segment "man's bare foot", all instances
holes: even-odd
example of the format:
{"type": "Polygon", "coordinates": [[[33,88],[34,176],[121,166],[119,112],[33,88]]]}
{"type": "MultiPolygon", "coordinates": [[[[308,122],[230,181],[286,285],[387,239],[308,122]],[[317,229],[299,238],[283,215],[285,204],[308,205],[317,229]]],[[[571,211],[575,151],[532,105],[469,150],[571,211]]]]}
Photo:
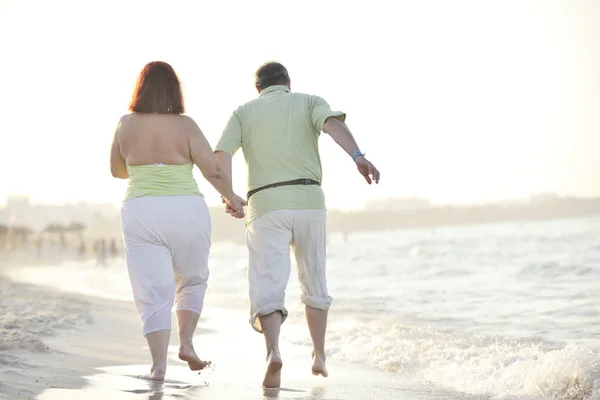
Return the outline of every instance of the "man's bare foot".
{"type": "Polygon", "coordinates": [[[203,361],[199,358],[194,349],[193,346],[181,346],[179,352],[179,359],[188,363],[189,367],[192,371],[199,371],[203,369],[211,363],[209,362],[203,361]]]}
{"type": "Polygon", "coordinates": [[[267,357],[267,370],[263,382],[263,388],[279,388],[281,383],[281,371],[283,363],[280,355],[278,351],[271,351],[267,357]]]}
{"type": "Polygon", "coordinates": [[[318,376],[328,377],[328,373],[326,367],[326,359],[325,355],[320,356],[322,355],[317,356],[316,357],[315,352],[314,349],[312,353],[313,361],[312,370],[312,374],[318,376]]]}
{"type": "Polygon", "coordinates": [[[155,381],[164,381],[164,379],[166,371],[166,366],[157,367],[153,365],[149,374],[147,374],[139,376],[140,379],[145,379],[155,381]]]}

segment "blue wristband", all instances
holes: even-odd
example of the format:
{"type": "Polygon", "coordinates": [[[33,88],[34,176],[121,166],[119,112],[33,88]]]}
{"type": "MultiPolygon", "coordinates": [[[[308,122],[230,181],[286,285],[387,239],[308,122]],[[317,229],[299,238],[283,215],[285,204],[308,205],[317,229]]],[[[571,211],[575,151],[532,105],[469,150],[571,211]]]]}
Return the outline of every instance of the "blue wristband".
{"type": "Polygon", "coordinates": [[[355,159],[359,156],[364,156],[366,155],[359,150],[358,150],[354,152],[352,156],[353,161],[355,161],[355,159]]]}

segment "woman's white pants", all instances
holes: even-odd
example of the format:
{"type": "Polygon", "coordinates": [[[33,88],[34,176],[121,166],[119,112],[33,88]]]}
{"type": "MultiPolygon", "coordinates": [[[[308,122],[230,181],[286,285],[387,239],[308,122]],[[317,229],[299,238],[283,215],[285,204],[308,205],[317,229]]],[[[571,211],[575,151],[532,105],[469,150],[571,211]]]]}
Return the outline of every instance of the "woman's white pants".
{"type": "Polygon", "coordinates": [[[126,260],[135,302],[142,319],[144,336],[158,330],[171,330],[171,313],[175,302],[177,310],[188,310],[201,314],[209,276],[208,259],[210,248],[211,223],[208,208],[203,197],[199,195],[185,195],[183,196],[146,196],[130,199],[123,202],[121,210],[121,221],[126,260]]]}

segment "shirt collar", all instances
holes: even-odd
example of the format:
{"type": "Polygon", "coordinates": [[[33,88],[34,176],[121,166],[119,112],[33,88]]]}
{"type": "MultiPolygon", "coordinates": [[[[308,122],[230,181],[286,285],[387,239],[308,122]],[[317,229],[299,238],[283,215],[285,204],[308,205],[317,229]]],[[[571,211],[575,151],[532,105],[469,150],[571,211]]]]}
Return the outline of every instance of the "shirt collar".
{"type": "Polygon", "coordinates": [[[262,96],[275,91],[284,91],[288,93],[290,92],[290,90],[287,86],[283,85],[272,85],[274,86],[270,86],[265,89],[261,91],[259,96],[262,96]]]}

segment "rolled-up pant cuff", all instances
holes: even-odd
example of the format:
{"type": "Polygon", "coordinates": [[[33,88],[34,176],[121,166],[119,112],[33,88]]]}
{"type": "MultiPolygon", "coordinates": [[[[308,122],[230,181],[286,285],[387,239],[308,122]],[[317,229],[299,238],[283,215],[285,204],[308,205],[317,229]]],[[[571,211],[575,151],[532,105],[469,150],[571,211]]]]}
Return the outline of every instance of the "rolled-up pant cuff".
{"type": "Polygon", "coordinates": [[[268,305],[260,307],[257,311],[253,312],[249,321],[252,327],[255,331],[259,333],[264,333],[261,326],[259,317],[268,315],[274,312],[281,312],[283,318],[282,323],[287,319],[288,313],[287,309],[283,306],[279,304],[268,304],[268,305]]]}

